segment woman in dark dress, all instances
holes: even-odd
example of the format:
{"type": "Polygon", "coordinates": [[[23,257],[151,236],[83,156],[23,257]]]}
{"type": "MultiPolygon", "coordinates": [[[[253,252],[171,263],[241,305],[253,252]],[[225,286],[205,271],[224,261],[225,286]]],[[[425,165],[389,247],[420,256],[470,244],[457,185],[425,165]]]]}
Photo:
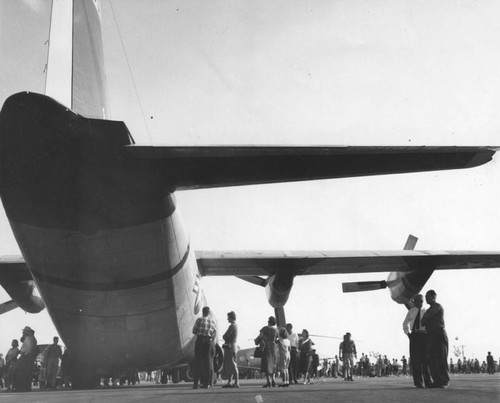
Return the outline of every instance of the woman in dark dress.
{"type": "Polygon", "coordinates": [[[299,341],[299,349],[300,353],[299,360],[299,365],[300,371],[304,377],[303,382],[304,384],[315,383],[311,380],[312,364],[313,347],[314,343],[309,339],[309,332],[304,328],[302,332],[302,337],[299,341]]]}
{"type": "Polygon", "coordinates": [[[278,331],[276,327],[276,319],[271,316],[268,320],[268,325],[262,328],[259,335],[255,340],[255,345],[261,344],[263,348],[263,353],[261,361],[261,371],[265,373],[267,382],[263,387],[275,387],[275,382],[274,377],[277,355],[276,347],[277,347],[276,343],[278,338],[278,331]]]}

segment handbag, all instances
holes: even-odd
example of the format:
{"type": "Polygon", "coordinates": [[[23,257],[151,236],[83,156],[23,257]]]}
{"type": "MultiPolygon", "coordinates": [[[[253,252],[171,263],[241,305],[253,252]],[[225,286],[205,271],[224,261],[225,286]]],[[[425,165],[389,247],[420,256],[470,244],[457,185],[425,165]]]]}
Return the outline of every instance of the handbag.
{"type": "Polygon", "coordinates": [[[255,357],[253,358],[262,358],[263,354],[263,349],[261,345],[260,345],[255,348],[253,356],[255,357]]]}

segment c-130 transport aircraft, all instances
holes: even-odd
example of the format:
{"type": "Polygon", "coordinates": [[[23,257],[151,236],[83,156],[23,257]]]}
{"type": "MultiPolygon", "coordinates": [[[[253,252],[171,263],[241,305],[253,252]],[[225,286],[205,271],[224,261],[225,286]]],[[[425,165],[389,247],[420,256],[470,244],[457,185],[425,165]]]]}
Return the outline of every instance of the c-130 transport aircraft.
{"type": "Polygon", "coordinates": [[[387,282],[346,284],[346,291],[389,287],[394,302],[405,304],[420,291],[434,270],[500,267],[500,252],[444,252],[414,251],[411,244],[403,252],[325,252],[238,251],[196,252],[181,222],[175,196],[175,191],[218,187],[365,176],[477,167],[491,160],[497,149],[490,147],[272,147],[267,146],[177,147],[137,146],[123,122],[105,120],[108,108],[103,65],[103,54],[98,1],[54,1],[52,18],[46,95],[26,92],[14,94],[6,100],[0,113],[0,195],[22,256],[1,258],[0,282],[12,299],[4,305],[4,310],[17,306],[28,312],[38,312],[46,307],[58,332],[79,368],[73,383],[76,387],[92,385],[97,376],[113,374],[127,369],[184,368],[193,360],[194,344],[193,325],[206,301],[201,281],[204,276],[237,276],[264,287],[270,304],[275,308],[281,324],[284,320],[283,310],[296,276],[333,273],[392,272],[387,282]],[[58,54],[57,40],[70,40],[73,49],[71,54],[58,54]],[[61,29],[70,22],[70,29],[61,29]]]}

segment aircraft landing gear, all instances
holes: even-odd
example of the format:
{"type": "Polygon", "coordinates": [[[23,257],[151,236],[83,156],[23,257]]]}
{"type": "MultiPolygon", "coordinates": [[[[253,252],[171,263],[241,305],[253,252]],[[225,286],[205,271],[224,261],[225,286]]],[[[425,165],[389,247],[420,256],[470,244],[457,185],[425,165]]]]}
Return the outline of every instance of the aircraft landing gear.
{"type": "Polygon", "coordinates": [[[189,365],[187,366],[182,368],[181,371],[181,376],[183,381],[188,382],[193,382],[194,378],[193,370],[192,369],[191,365],[189,365]]]}

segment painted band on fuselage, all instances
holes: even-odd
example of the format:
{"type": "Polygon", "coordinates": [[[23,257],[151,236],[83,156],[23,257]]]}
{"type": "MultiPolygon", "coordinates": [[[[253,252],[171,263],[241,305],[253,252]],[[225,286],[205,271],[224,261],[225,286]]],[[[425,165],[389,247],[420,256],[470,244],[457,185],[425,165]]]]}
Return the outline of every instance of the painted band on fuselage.
{"type": "Polygon", "coordinates": [[[176,266],[169,270],[147,277],[130,279],[130,280],[106,283],[74,281],[67,279],[58,278],[40,273],[32,271],[33,276],[37,279],[38,282],[43,281],[42,282],[66,288],[95,291],[109,291],[129,289],[141,287],[169,279],[173,277],[178,272],[183,268],[189,256],[190,250],[189,244],[188,247],[181,261],[176,266]]]}

